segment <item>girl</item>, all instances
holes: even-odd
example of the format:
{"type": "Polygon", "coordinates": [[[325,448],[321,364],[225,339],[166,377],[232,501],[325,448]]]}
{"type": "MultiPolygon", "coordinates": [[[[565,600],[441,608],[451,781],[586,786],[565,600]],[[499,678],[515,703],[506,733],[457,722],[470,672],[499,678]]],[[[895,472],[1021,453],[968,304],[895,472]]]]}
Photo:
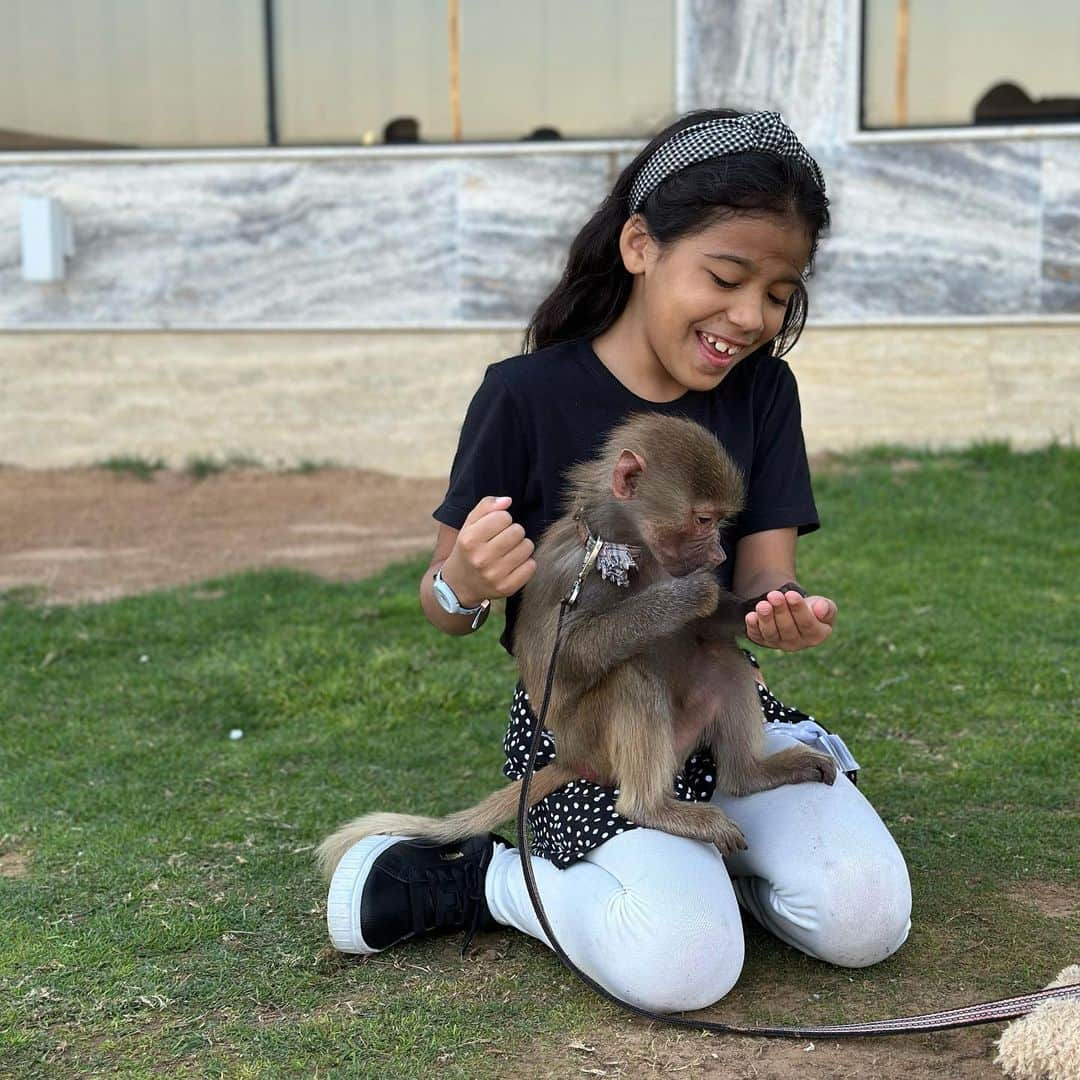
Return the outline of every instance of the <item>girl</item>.
{"type": "MultiPolygon", "coordinates": [[[[432,562],[419,587],[425,617],[449,635],[475,632],[495,597],[507,597],[503,645],[512,652],[519,591],[534,574],[533,543],[559,514],[564,468],[594,454],[607,432],[630,413],[645,410],[690,417],[713,430],[748,478],[747,504],[726,544],[723,583],[742,596],[766,595],[746,617],[746,637],[759,646],[791,651],[820,645],[833,631],[838,606],[794,585],[796,537],[817,529],[794,377],[781,357],[797,341],[807,316],[806,278],[829,217],[823,179],[817,165],[776,113],[703,110],[685,115],[656,136],[623,172],[612,191],[572,243],[563,277],[527,326],[523,354],[490,366],[467,411],[446,497],[433,516],[441,523],[432,562]]],[[[744,960],[740,905],[783,941],[823,961],[854,967],[877,963],[902,945],[910,928],[910,888],[904,858],[873,808],[844,774],[831,786],[806,782],[735,799],[716,792],[710,760],[690,731],[683,739],[673,788],[682,798],[713,801],[740,825],[749,849],[726,858],[712,845],[637,826],[614,812],[614,790],[581,779],[550,795],[530,811],[536,880],[555,934],[580,967],[612,993],[658,1012],[697,1009],[720,999],[736,982],[744,960]]],[[[492,833],[441,847],[397,836],[369,836],[349,848],[334,872],[327,911],[332,942],[342,951],[372,953],[425,932],[512,926],[547,943],[527,895],[517,851],[492,833]]],[[[770,751],[819,739],[824,729],[770,695],[758,677],[770,751]]],[[[520,777],[536,718],[520,684],[511,705],[504,773],[520,777]]],[[[537,767],[552,761],[558,748],[544,735],[537,767]]]]}

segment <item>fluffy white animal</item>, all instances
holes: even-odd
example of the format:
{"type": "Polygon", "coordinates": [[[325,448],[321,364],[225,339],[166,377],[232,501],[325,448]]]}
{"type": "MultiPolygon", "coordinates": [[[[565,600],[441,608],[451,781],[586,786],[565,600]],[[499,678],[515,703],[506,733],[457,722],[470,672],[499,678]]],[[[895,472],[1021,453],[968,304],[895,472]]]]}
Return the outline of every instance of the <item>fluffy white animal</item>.
{"type": "MultiPolygon", "coordinates": [[[[994,1062],[1000,1065],[1007,1076],[1016,1080],[1080,1080],[1080,995],[1040,1003],[1031,1013],[1012,1022],[1005,1030],[996,1044],[1000,1051],[994,1062]]],[[[1080,965],[1073,964],[1064,969],[1047,988],[1080,983],[1080,965]]]]}

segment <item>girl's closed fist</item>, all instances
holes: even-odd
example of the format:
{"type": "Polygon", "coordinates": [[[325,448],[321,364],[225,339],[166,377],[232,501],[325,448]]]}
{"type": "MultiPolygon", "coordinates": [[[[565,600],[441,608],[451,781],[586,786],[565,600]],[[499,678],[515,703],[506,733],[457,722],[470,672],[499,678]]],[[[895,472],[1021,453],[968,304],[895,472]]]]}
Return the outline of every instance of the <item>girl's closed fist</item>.
{"type": "Polygon", "coordinates": [[[523,587],[532,577],[536,570],[535,560],[531,558],[535,546],[521,525],[514,522],[508,509],[512,500],[508,497],[489,496],[480,500],[467,517],[460,530],[453,549],[443,566],[443,576],[465,607],[477,606],[482,600],[509,596],[523,587]]]}

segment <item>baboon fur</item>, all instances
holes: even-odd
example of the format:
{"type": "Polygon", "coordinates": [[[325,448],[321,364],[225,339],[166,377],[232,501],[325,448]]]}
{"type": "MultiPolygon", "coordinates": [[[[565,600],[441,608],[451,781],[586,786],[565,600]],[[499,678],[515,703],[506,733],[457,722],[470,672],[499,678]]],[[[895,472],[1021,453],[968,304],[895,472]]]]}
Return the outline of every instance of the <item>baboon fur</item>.
{"type": "MultiPolygon", "coordinates": [[[[585,776],[617,788],[615,810],[637,824],[713,843],[725,854],[747,846],[737,826],[713,804],[682,801],[673,794],[673,778],[681,764],[674,751],[677,731],[708,747],[716,763],[718,791],[741,796],[796,781],[834,782],[836,769],[832,758],[800,745],[766,757],[763,751],[763,719],[751,666],[736,644],[749,605],[719,585],[714,569],[725,559],[720,536],[744,506],[744,484],[739,469],[710,431],[687,419],[641,412],[612,430],[597,457],[568,469],[561,515],[543,535],[535,550],[537,570],[524,589],[514,635],[514,651],[523,685],[538,712],[563,599],[569,592],[583,563],[586,533],[632,547],[636,564],[624,586],[594,571],[584,579],[577,602],[567,612],[545,725],[554,735],[557,760],[536,771],[529,790],[530,807],[573,779],[585,776]]],[[[488,832],[515,814],[522,784],[520,780],[495,791],[478,805],[442,818],[378,812],[357,818],[326,839],[317,850],[321,869],[328,877],[345,851],[366,835],[381,834],[424,837],[441,844],[488,832]]]]}

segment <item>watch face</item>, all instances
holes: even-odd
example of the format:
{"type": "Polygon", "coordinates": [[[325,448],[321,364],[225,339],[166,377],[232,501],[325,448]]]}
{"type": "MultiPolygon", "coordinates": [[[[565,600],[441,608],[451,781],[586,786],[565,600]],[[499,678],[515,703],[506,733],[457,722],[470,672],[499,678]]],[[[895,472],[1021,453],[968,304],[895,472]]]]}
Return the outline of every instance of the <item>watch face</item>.
{"type": "Polygon", "coordinates": [[[435,575],[433,590],[438,603],[442,609],[452,614],[460,613],[461,607],[452,591],[442,578],[440,569],[435,575]]]}

